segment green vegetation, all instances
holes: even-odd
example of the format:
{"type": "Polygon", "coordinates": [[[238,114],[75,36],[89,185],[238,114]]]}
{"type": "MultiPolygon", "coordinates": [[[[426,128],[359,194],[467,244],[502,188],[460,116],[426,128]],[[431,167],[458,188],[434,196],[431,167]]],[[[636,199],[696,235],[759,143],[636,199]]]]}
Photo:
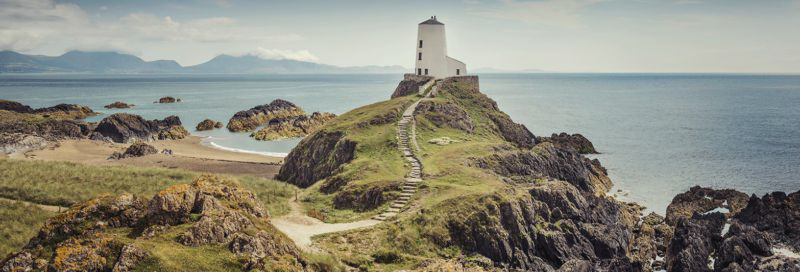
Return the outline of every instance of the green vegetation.
{"type": "Polygon", "coordinates": [[[0,259],[17,250],[26,244],[31,237],[35,236],[40,227],[43,225],[46,219],[55,213],[46,211],[36,206],[19,202],[6,200],[0,200],[0,222],[2,222],[2,226],[0,226],[0,259]]]}
{"type": "MultiPolygon", "coordinates": [[[[157,192],[171,185],[189,183],[197,176],[197,172],[171,169],[124,166],[94,166],[78,163],[62,162],[31,161],[0,159],[0,170],[3,174],[0,178],[0,197],[47,205],[66,206],[93,198],[105,193],[116,194],[126,192],[149,198],[157,192]]],[[[250,176],[236,176],[243,187],[253,191],[274,217],[288,212],[287,198],[294,195],[295,187],[286,183],[250,176]]]]}

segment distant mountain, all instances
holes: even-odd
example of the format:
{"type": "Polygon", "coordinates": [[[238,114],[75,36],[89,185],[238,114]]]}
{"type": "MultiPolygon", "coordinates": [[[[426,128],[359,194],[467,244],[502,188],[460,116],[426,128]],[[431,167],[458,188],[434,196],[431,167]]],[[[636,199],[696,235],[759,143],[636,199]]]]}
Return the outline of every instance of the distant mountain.
{"type": "Polygon", "coordinates": [[[66,73],[181,73],[249,74],[307,74],[330,73],[402,73],[407,70],[400,66],[379,66],[343,67],[302,61],[282,59],[278,60],[264,59],[252,55],[238,56],[220,55],[207,62],[197,65],[184,67],[172,60],[145,61],[138,57],[131,55],[112,52],[95,52],[71,51],[56,57],[20,54],[12,51],[1,51],[0,56],[0,73],[45,73],[49,72],[66,73]]]}
{"type": "Polygon", "coordinates": [[[507,73],[547,73],[548,71],[536,69],[511,70],[501,69],[492,68],[486,67],[481,67],[483,68],[478,68],[470,70],[469,72],[472,73],[478,74],[507,73]]]}

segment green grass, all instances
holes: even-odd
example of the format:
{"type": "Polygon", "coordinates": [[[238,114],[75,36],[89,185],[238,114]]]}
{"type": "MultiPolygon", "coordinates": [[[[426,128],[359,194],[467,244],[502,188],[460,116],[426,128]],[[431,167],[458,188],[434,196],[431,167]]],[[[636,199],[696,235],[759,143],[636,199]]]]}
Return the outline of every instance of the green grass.
{"type": "MultiPolygon", "coordinates": [[[[69,206],[77,202],[84,201],[105,193],[116,194],[127,192],[148,198],[166,187],[177,184],[189,183],[200,173],[182,170],[144,167],[120,166],[93,166],[79,163],[63,162],[29,161],[6,159],[0,159],[0,170],[3,174],[0,178],[0,197],[48,205],[69,206]]],[[[282,182],[251,176],[236,176],[241,185],[254,192],[274,217],[288,213],[288,197],[293,196],[296,187],[282,182]]]]}
{"type": "Polygon", "coordinates": [[[35,235],[48,217],[54,215],[54,213],[41,209],[36,206],[14,201],[0,200],[0,229],[0,259],[5,258],[8,254],[18,250],[27,243],[29,239],[35,235]]]}

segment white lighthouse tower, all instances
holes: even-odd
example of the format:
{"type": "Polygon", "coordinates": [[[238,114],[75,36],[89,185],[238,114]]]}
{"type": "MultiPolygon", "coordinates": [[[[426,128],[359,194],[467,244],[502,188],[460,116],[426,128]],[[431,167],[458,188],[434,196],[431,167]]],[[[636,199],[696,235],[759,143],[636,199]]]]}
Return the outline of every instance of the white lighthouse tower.
{"type": "Polygon", "coordinates": [[[451,57],[447,56],[447,45],[444,24],[438,21],[434,15],[431,18],[423,22],[418,25],[418,37],[416,47],[417,47],[415,59],[415,72],[417,75],[430,76],[437,78],[444,78],[454,76],[464,75],[467,73],[466,68],[466,64],[451,57]]]}

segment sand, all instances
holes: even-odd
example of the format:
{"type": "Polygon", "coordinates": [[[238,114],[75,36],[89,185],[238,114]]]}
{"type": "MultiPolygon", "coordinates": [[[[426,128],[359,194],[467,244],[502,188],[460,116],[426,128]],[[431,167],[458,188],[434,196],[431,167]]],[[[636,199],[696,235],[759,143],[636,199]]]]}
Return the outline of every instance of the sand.
{"type": "Polygon", "coordinates": [[[52,161],[69,161],[97,165],[131,165],[136,166],[173,168],[204,172],[238,175],[250,175],[271,178],[277,173],[283,158],[247,153],[236,152],[214,148],[203,144],[201,137],[191,136],[184,139],[156,141],[147,143],[159,149],[172,149],[173,155],[160,154],[117,160],[110,160],[106,159],[114,152],[123,152],[129,145],[88,140],[65,140],[42,150],[31,151],[20,154],[14,154],[8,157],[19,159],[41,160],[52,161]]]}

